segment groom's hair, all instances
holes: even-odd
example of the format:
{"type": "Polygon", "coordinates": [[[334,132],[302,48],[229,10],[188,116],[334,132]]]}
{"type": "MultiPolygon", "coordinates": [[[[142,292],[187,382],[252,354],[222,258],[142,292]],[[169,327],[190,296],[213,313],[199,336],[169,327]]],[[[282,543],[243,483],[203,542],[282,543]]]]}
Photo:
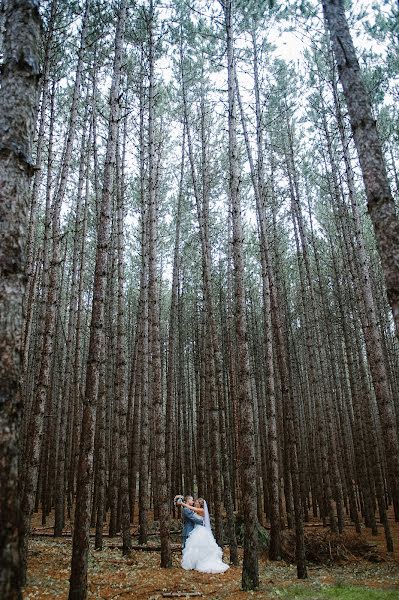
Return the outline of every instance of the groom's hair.
{"type": "Polygon", "coordinates": [[[186,503],[189,498],[193,498],[194,497],[190,494],[186,494],[184,498],[184,500],[186,503]]]}

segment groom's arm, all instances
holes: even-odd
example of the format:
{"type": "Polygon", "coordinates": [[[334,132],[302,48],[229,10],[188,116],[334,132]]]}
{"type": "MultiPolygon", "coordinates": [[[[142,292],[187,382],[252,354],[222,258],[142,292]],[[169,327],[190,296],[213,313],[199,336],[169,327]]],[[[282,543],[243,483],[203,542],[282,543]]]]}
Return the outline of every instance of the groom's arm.
{"type": "Polygon", "coordinates": [[[183,513],[186,519],[196,524],[202,524],[202,518],[200,517],[194,512],[187,508],[183,508],[183,513]]]}

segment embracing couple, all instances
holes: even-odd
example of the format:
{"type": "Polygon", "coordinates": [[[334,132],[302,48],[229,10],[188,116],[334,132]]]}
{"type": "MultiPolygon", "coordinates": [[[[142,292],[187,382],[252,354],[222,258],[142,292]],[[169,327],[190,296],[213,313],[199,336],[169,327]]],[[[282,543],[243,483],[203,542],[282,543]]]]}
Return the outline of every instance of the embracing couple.
{"type": "Polygon", "coordinates": [[[195,502],[192,496],[188,495],[183,498],[180,495],[175,497],[175,504],[182,507],[183,524],[182,545],[182,567],[187,570],[195,569],[201,572],[210,573],[221,573],[225,571],[230,567],[222,561],[223,551],[217,544],[212,532],[207,504],[205,500],[199,497],[195,502]]]}

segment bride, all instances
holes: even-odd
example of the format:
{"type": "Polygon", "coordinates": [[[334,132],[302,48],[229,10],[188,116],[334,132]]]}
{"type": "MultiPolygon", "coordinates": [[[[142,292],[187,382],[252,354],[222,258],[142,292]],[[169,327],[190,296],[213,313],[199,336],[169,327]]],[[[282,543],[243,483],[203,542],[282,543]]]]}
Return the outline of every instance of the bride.
{"type": "Polygon", "coordinates": [[[223,562],[222,557],[223,555],[222,550],[217,544],[212,532],[207,504],[204,499],[200,498],[192,506],[182,503],[183,508],[185,506],[196,513],[203,518],[203,525],[196,525],[188,538],[183,550],[182,561],[182,568],[189,570],[194,569],[201,572],[210,573],[221,573],[227,570],[229,566],[223,562]]]}

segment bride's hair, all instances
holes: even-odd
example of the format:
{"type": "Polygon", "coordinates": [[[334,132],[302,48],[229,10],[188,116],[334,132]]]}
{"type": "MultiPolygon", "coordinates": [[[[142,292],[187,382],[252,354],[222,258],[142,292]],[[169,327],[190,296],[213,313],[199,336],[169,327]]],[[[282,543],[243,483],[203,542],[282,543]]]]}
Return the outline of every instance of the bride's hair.
{"type": "Polygon", "coordinates": [[[202,509],[203,507],[204,509],[204,502],[205,502],[203,498],[198,498],[197,501],[202,509]]]}

